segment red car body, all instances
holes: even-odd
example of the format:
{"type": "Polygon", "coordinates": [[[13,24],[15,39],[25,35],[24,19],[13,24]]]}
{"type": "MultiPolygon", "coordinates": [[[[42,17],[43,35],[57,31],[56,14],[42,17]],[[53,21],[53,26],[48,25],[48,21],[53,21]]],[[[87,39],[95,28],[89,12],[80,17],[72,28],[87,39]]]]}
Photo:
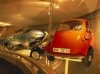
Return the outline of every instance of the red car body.
{"type": "Polygon", "coordinates": [[[89,20],[81,19],[70,19],[72,20],[67,20],[60,22],[59,27],[58,25],[57,31],[56,31],[52,40],[45,48],[44,50],[50,55],[56,56],[67,57],[80,57],[80,56],[84,57],[86,56],[89,49],[90,48],[94,49],[95,45],[95,41],[94,34],[92,30],[91,24],[89,20]]]}

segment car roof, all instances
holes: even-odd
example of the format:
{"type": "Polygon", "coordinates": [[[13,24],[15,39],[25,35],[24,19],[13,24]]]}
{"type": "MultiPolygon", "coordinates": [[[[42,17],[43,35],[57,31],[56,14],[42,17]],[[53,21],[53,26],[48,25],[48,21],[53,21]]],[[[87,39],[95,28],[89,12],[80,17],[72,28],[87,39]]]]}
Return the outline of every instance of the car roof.
{"type": "Polygon", "coordinates": [[[85,21],[83,22],[89,21],[89,20],[81,18],[76,18],[74,19],[70,19],[62,21],[59,23],[70,21],[74,20],[85,21]]]}

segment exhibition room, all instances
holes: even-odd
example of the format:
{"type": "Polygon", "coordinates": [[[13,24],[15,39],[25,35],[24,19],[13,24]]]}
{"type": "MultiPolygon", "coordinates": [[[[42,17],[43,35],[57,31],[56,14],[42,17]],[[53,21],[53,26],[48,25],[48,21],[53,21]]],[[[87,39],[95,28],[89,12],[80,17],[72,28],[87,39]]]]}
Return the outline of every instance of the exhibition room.
{"type": "Polygon", "coordinates": [[[0,0],[0,74],[100,74],[100,46],[99,48],[100,42],[100,0],[0,0]]]}

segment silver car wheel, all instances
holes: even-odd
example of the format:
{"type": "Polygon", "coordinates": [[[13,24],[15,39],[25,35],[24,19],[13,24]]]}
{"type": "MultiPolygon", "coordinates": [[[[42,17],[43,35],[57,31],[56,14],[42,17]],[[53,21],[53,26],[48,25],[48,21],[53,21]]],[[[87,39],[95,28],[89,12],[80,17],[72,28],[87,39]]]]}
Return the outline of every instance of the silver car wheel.
{"type": "Polygon", "coordinates": [[[12,50],[13,48],[13,46],[9,44],[6,45],[8,46],[6,46],[8,50],[12,50]]]}
{"type": "Polygon", "coordinates": [[[32,54],[32,58],[37,59],[39,59],[40,58],[40,54],[38,52],[34,51],[32,54]]]}

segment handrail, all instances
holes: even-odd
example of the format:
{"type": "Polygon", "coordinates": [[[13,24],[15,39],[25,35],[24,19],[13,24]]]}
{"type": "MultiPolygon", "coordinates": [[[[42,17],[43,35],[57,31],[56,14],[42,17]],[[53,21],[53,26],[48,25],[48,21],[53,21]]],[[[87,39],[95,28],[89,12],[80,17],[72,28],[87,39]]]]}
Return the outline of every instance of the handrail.
{"type": "MultiPolygon", "coordinates": [[[[40,73],[43,74],[56,74],[52,69],[41,63],[36,60],[35,60],[30,57],[20,54],[10,51],[4,50],[0,50],[0,52],[3,52],[1,53],[0,53],[0,57],[3,58],[1,55],[2,54],[3,54],[13,57],[14,55],[18,57],[15,57],[21,61],[23,60],[21,59],[23,59],[29,62],[31,65],[30,69],[34,69],[33,68],[34,66],[38,68],[40,73]],[[9,54],[11,55],[8,55],[9,54]]],[[[33,74],[35,72],[31,73],[33,74]]],[[[31,70],[33,71],[35,70],[31,70]]]]}

